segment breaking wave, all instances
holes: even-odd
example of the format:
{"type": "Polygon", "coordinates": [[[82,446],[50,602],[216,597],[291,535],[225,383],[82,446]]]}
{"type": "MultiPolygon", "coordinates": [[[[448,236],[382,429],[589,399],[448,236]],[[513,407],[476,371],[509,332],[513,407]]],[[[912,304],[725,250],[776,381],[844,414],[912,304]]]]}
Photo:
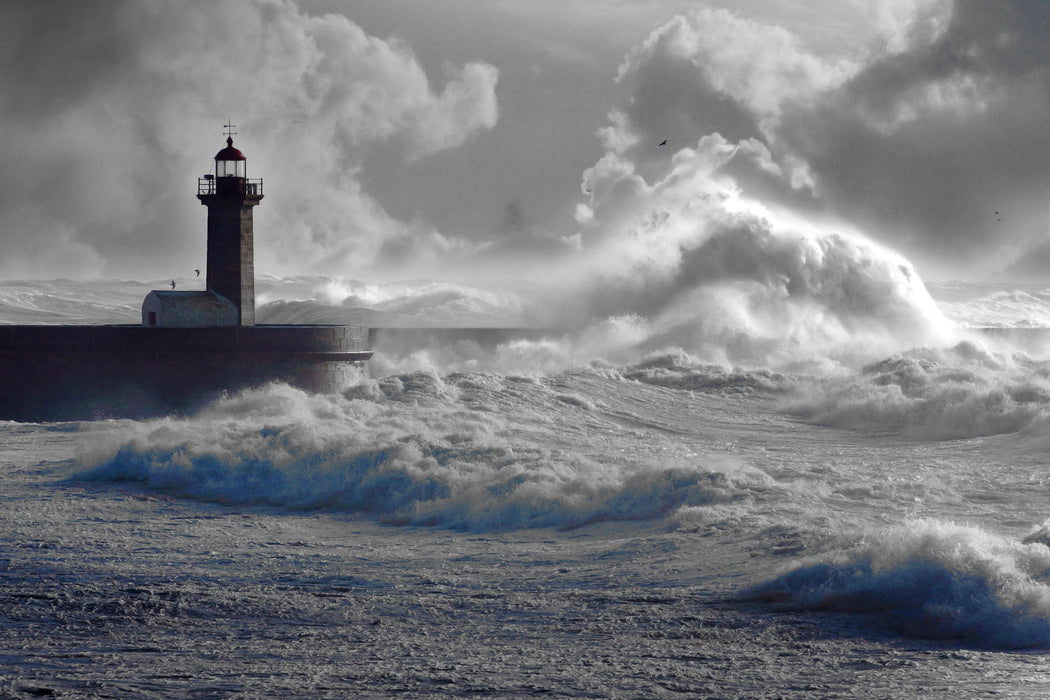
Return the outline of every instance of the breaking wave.
{"type": "Polygon", "coordinates": [[[789,572],[750,590],[745,597],[773,604],[783,610],[822,611],[861,615],[876,625],[918,638],[961,641],[979,647],[1004,648],[1044,647],[1050,644],[1050,549],[1043,543],[1018,543],[970,527],[922,519],[883,532],[866,542],[830,558],[806,561],[789,572]]]}
{"type": "MultiPolygon", "coordinates": [[[[481,531],[536,527],[570,528],[594,522],[659,519],[686,508],[739,502],[777,489],[765,473],[724,455],[666,453],[655,458],[645,432],[625,429],[625,425],[643,425],[646,417],[609,410],[597,393],[575,390],[558,378],[505,377],[488,374],[440,375],[420,372],[372,380],[342,395],[312,395],[279,384],[217,401],[196,416],[133,424],[85,460],[79,480],[140,487],[182,498],[230,504],[371,514],[385,522],[481,531]]],[[[605,383],[623,382],[618,376],[595,369],[590,379],[605,383]]]]}
{"type": "Polygon", "coordinates": [[[990,351],[980,344],[964,342],[947,349],[917,349],[898,354],[867,365],[857,374],[799,382],[794,396],[785,402],[785,409],[813,423],[853,429],[895,431],[914,438],[942,440],[1027,431],[1036,434],[1046,433],[1050,416],[1050,363],[1021,354],[1009,355],[990,351]]]}

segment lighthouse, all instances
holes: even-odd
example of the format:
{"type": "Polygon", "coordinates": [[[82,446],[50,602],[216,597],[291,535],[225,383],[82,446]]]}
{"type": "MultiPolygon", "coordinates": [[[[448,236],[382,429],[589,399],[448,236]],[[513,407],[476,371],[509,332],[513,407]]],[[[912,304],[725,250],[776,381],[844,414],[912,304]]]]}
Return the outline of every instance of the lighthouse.
{"type": "Polygon", "coordinates": [[[261,179],[250,180],[246,176],[246,156],[233,145],[233,131],[229,131],[225,147],[216,154],[214,172],[199,179],[197,197],[207,209],[207,246],[206,289],[232,302],[237,311],[237,326],[254,326],[255,322],[253,209],[263,199],[263,184],[261,179]]]}
{"type": "Polygon", "coordinates": [[[280,325],[255,323],[253,209],[263,198],[262,181],[247,179],[245,154],[233,146],[232,125],[228,125],[226,146],[215,155],[215,171],[198,179],[197,199],[207,207],[207,263],[206,290],[180,290],[152,290],[143,301],[140,325],[0,326],[0,420],[87,420],[106,416],[143,417],[196,409],[228,392],[280,382],[311,392],[340,392],[367,376],[367,362],[372,355],[367,328],[336,325],[280,325]]]}

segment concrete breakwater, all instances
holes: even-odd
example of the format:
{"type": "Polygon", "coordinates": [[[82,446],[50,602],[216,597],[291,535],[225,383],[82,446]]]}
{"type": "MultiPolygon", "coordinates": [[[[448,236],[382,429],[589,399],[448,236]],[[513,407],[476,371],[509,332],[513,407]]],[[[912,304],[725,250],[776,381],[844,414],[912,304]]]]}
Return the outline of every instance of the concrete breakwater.
{"type": "Polygon", "coordinates": [[[0,326],[0,419],[25,421],[86,420],[113,417],[139,418],[193,410],[223,393],[278,381],[310,391],[340,391],[367,375],[367,361],[371,356],[367,328],[344,326],[315,326],[271,325],[183,328],[121,326],[0,326]]]}

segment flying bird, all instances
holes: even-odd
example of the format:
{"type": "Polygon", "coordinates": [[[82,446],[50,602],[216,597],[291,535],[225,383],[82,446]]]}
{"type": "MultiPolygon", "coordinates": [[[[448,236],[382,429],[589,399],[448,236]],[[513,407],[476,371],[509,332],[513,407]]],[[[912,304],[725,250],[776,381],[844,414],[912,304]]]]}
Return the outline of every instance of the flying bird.
{"type": "Polygon", "coordinates": [[[173,280],[172,280],[171,284],[171,288],[173,291],[176,287],[176,282],[173,280]]]}
{"type": "Polygon", "coordinates": [[[658,146],[663,146],[667,144],[667,140],[665,139],[660,143],[659,142],[658,146]]]}
{"type": "Polygon", "coordinates": [[[199,269],[195,269],[196,276],[199,277],[200,273],[200,271],[199,269]]]}

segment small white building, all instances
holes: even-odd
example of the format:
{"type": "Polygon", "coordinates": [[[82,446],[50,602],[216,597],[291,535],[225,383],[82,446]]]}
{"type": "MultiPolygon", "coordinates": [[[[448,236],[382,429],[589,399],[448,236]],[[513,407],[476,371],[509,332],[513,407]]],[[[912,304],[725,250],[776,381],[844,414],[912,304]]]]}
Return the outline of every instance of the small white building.
{"type": "Polygon", "coordinates": [[[147,295],[142,306],[142,322],[143,326],[168,327],[185,327],[236,326],[240,324],[237,307],[228,299],[212,291],[174,291],[154,290],[147,295]]]}

